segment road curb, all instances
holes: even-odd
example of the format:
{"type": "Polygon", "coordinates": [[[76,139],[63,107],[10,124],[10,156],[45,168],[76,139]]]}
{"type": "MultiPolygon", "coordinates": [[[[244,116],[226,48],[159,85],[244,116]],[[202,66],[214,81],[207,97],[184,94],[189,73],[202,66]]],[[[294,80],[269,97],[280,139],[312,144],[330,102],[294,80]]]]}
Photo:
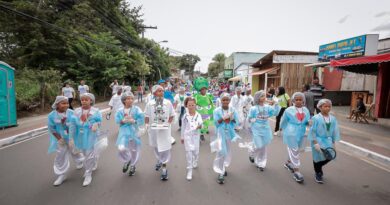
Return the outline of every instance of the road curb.
{"type": "MultiPolygon", "coordinates": [[[[0,148],[6,147],[19,142],[33,138],[46,133],[47,131],[47,126],[43,126],[45,127],[42,127],[35,129],[19,134],[9,137],[5,138],[0,140],[0,148]]],[[[110,109],[111,108],[106,108],[102,110],[99,111],[103,114],[109,111],[110,109]]]]}
{"type": "Polygon", "coordinates": [[[339,141],[339,142],[346,150],[351,151],[356,154],[361,156],[366,157],[376,162],[384,165],[388,167],[390,167],[390,158],[386,156],[380,154],[369,150],[355,145],[351,143],[344,141],[339,141]]]}

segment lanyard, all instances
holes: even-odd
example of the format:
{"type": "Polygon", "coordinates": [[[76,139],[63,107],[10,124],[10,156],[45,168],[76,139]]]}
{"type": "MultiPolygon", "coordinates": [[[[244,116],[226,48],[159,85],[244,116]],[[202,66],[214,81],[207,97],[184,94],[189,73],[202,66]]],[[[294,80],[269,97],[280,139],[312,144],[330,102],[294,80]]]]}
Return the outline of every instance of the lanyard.
{"type": "Polygon", "coordinates": [[[85,125],[84,124],[88,119],[88,118],[91,108],[87,110],[89,111],[85,114],[87,115],[84,115],[84,109],[81,109],[81,112],[80,119],[83,123],[81,124],[85,125]],[[84,120],[83,117],[83,116],[86,116],[84,120]]]}
{"type": "Polygon", "coordinates": [[[325,126],[324,124],[326,131],[327,129],[327,133],[329,137],[330,136],[330,132],[329,134],[331,124],[330,119],[330,115],[329,118],[329,122],[327,122],[325,116],[324,117],[321,113],[321,117],[322,116],[325,123],[325,126]]]}

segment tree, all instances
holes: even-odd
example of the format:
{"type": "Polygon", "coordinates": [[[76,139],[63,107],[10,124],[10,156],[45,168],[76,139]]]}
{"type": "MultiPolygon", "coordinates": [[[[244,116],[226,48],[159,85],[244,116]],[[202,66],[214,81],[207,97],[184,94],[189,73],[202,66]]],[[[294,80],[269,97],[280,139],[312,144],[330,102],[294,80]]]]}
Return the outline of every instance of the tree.
{"type": "Polygon", "coordinates": [[[194,75],[194,70],[196,63],[200,61],[200,58],[196,55],[190,54],[186,54],[182,56],[181,56],[179,61],[180,63],[180,68],[181,70],[185,70],[191,77],[192,79],[194,75]]]}
{"type": "Polygon", "coordinates": [[[215,55],[212,60],[214,60],[209,64],[208,69],[208,73],[210,77],[217,77],[219,73],[223,71],[225,63],[226,55],[222,53],[219,53],[215,55]]]}

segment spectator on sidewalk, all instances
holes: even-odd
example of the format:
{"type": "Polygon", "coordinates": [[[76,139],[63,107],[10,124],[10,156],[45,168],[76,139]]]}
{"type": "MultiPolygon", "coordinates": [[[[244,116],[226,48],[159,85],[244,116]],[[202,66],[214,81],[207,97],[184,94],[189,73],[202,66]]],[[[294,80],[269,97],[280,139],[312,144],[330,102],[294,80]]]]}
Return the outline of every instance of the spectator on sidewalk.
{"type": "Polygon", "coordinates": [[[352,110],[348,119],[352,119],[353,116],[355,116],[357,121],[358,117],[358,115],[363,114],[366,112],[366,107],[363,101],[363,98],[359,96],[357,99],[357,104],[356,109],[354,109],[352,110]]]}
{"type": "Polygon", "coordinates": [[[73,110],[72,103],[73,100],[76,95],[75,90],[71,87],[69,82],[66,82],[64,87],[62,89],[62,95],[68,98],[69,104],[69,108],[73,110]]]}
{"type": "Polygon", "coordinates": [[[290,104],[290,98],[288,94],[286,93],[285,92],[285,88],[281,86],[279,87],[278,88],[277,93],[276,95],[278,99],[279,104],[281,108],[279,113],[276,118],[275,131],[274,136],[277,136],[279,131],[280,125],[280,121],[282,117],[285,110],[287,109],[290,104]]]}
{"type": "Polygon", "coordinates": [[[143,94],[144,90],[142,85],[140,83],[139,86],[137,88],[138,98],[138,102],[143,102],[143,94]]]}
{"type": "Polygon", "coordinates": [[[82,94],[83,94],[91,92],[89,90],[89,86],[85,84],[85,80],[81,80],[80,83],[80,85],[78,87],[78,93],[80,97],[82,94]]]}
{"type": "Polygon", "coordinates": [[[320,99],[322,99],[324,94],[324,89],[326,88],[320,84],[319,83],[319,78],[314,76],[312,84],[310,87],[310,91],[313,93],[314,97],[314,107],[316,110],[317,114],[321,112],[320,111],[317,107],[317,105],[320,99]]]}
{"type": "Polygon", "coordinates": [[[117,79],[115,79],[113,83],[110,84],[110,88],[112,89],[112,95],[115,95],[116,94],[118,89],[120,86],[117,79]]]}
{"type": "Polygon", "coordinates": [[[268,99],[272,99],[275,94],[275,91],[274,84],[271,84],[269,88],[268,87],[267,96],[268,99]]]}
{"type": "Polygon", "coordinates": [[[303,88],[303,92],[305,96],[305,102],[306,100],[305,106],[309,111],[310,112],[310,116],[313,116],[314,114],[315,109],[314,108],[314,95],[310,90],[310,85],[306,84],[303,88]]]}

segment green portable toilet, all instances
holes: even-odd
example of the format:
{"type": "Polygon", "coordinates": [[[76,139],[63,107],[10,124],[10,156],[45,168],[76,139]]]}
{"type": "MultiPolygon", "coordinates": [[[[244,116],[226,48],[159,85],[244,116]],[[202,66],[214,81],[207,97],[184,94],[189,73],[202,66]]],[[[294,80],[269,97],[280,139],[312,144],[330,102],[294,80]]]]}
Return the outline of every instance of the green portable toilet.
{"type": "Polygon", "coordinates": [[[16,108],[15,87],[14,68],[13,68],[7,64],[1,61],[0,62],[0,128],[2,128],[12,126],[16,126],[17,124],[16,108]]]}

